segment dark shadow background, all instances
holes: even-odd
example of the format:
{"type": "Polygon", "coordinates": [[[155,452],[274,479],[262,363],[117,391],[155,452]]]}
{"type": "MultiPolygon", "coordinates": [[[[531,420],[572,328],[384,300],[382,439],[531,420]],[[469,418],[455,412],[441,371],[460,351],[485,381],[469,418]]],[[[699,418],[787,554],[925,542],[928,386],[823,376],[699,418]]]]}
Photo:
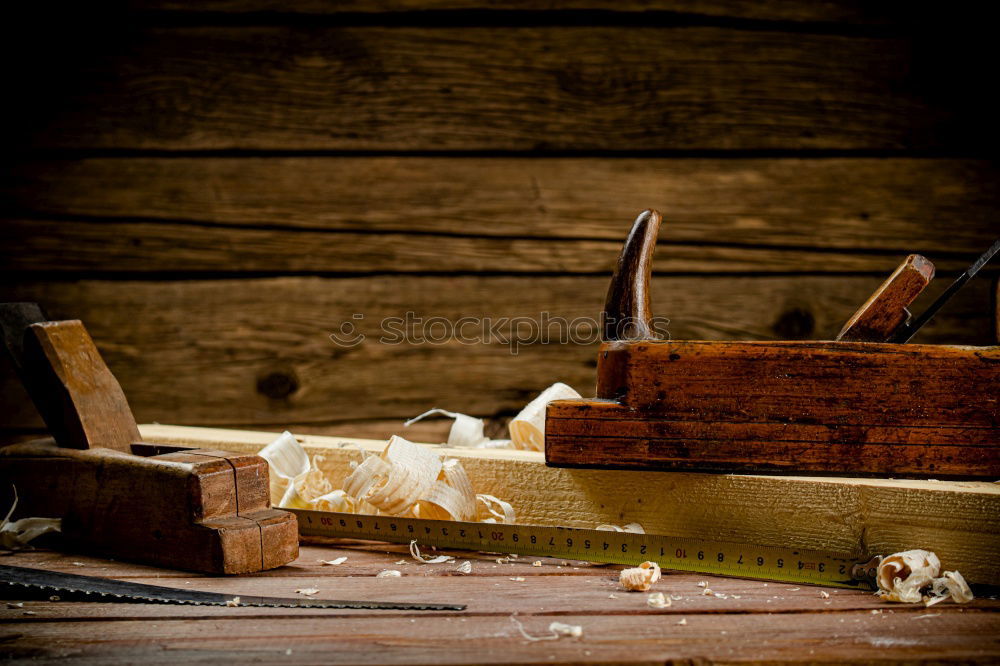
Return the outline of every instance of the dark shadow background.
{"type": "MultiPolygon", "coordinates": [[[[615,255],[635,213],[652,206],[664,212],[654,294],[657,313],[670,319],[674,339],[827,339],[908,252],[923,252],[940,270],[925,303],[997,236],[995,49],[981,2],[914,11],[907,3],[690,0],[631,2],[306,1],[210,0],[200,3],[139,0],[94,8],[44,2],[7,11],[2,42],[7,89],[0,215],[2,300],[38,300],[54,318],[82,318],[124,387],[139,420],[382,436],[432,405],[492,417],[495,430],[535,392],[559,379],[586,393],[593,387],[595,345],[528,344],[515,357],[504,344],[378,344],[379,320],[413,311],[425,317],[596,317],[615,255]],[[345,321],[356,322],[366,342],[346,349],[327,338],[345,321]]],[[[994,269],[965,290],[918,338],[924,342],[985,344],[995,340],[994,269]]],[[[0,364],[4,434],[23,433],[41,425],[8,367],[0,364]]],[[[434,437],[445,425],[427,424],[414,437],[434,437]]]]}

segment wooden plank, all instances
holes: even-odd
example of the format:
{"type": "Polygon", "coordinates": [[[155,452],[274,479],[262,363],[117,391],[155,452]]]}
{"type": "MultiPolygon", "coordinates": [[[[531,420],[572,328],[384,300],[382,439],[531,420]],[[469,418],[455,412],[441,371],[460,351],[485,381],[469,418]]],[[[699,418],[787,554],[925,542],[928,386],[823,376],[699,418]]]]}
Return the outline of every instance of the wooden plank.
{"type": "MultiPolygon", "coordinates": [[[[598,524],[639,522],[650,533],[770,545],[780,545],[848,553],[864,551],[886,554],[915,547],[934,550],[949,569],[956,568],[974,582],[997,584],[1000,578],[993,563],[1000,540],[1000,486],[987,482],[952,482],[876,479],[718,475],[668,472],[570,469],[546,467],[541,452],[435,448],[438,454],[460,458],[476,491],[513,501],[520,523],[594,528],[598,524]]],[[[244,451],[257,451],[277,436],[273,433],[142,425],[143,436],[152,441],[244,451]]],[[[309,451],[325,456],[320,465],[336,488],[350,471],[349,462],[361,459],[359,451],[340,447],[345,438],[300,437],[309,451]]],[[[365,450],[380,451],[386,443],[349,439],[365,450]]]]}
{"type": "MultiPolygon", "coordinates": [[[[249,229],[192,224],[73,221],[18,219],[3,221],[0,250],[1,272],[20,275],[27,271],[98,274],[129,273],[183,274],[193,272],[230,273],[419,273],[426,274],[466,272],[593,274],[608,270],[620,250],[620,241],[600,240],[463,237],[400,233],[363,233],[249,229]]],[[[892,265],[894,258],[866,253],[836,253],[820,250],[702,244],[690,245],[663,243],[656,269],[661,273],[699,273],[715,275],[729,273],[833,273],[882,272],[892,265]]],[[[969,264],[966,259],[945,259],[943,266],[959,269],[969,264]]]]}
{"type": "Polygon", "coordinates": [[[761,20],[833,22],[866,25],[878,25],[897,20],[898,16],[892,16],[892,7],[881,7],[843,0],[819,3],[802,3],[791,0],[770,0],[766,2],[734,2],[723,0],[554,0],[492,0],[486,3],[469,0],[352,0],[348,1],[310,0],[290,4],[274,0],[206,0],[195,5],[175,0],[130,0],[127,4],[131,10],[165,12],[215,12],[234,15],[263,12],[272,12],[311,15],[326,15],[357,12],[366,13],[455,11],[511,11],[541,13],[556,11],[592,11],[647,14],[654,12],[693,14],[699,17],[719,17],[761,20]]]}
{"type": "MultiPolygon", "coordinates": [[[[314,25],[305,30],[295,26],[187,27],[110,30],[81,47],[45,55],[45,61],[60,63],[67,84],[43,96],[26,96],[23,116],[30,125],[18,136],[27,146],[70,149],[245,150],[748,150],[788,149],[887,150],[981,147],[986,126],[979,109],[948,79],[913,58],[923,47],[908,37],[878,37],[690,26],[462,27],[350,27],[314,25]]],[[[956,62],[954,68],[972,72],[976,63],[956,62]]]]}
{"type": "MultiPolygon", "coordinates": [[[[385,558],[379,568],[370,567],[359,575],[317,578],[297,576],[253,578],[214,578],[168,581],[166,587],[216,592],[236,597],[266,596],[296,598],[295,589],[314,588],[320,590],[313,599],[377,600],[405,603],[462,603],[468,606],[465,612],[448,614],[454,617],[481,616],[588,614],[623,614],[659,617],[670,624],[690,614],[781,613],[838,613],[879,609],[913,617],[930,612],[922,604],[891,606],[867,592],[827,589],[828,599],[821,597],[820,588],[771,583],[765,588],[761,582],[671,573],[654,589],[677,597],[667,609],[654,609],[647,606],[645,594],[628,593],[620,588],[617,568],[606,569],[599,575],[578,576],[546,575],[523,575],[531,565],[507,571],[505,576],[484,576],[441,573],[410,574],[410,570],[385,558]],[[403,569],[403,577],[390,582],[375,577],[378,571],[388,568],[403,569]],[[697,583],[704,582],[720,596],[705,596],[697,583]]],[[[244,608],[233,612],[219,607],[172,607],[103,603],[40,603],[24,605],[38,614],[27,622],[34,627],[38,621],[111,618],[121,621],[142,618],[224,619],[229,618],[359,617],[414,616],[412,611],[377,612],[339,609],[306,612],[284,608],[244,608]]],[[[1000,611],[1000,602],[984,599],[963,608],[967,611],[1000,611]]],[[[0,609],[0,622],[24,619],[22,609],[0,609]]],[[[136,583],[165,585],[160,578],[130,579],[136,583]]],[[[453,569],[453,565],[422,566],[426,569],[453,569]]],[[[955,612],[955,606],[942,606],[955,612]]]]}
{"type": "MultiPolygon", "coordinates": [[[[594,385],[599,313],[608,281],[603,277],[381,277],[373,278],[287,278],[240,280],[19,282],[0,286],[0,300],[39,302],[51,317],[83,319],[140,421],[182,420],[191,424],[328,424],[365,419],[406,419],[435,406],[482,415],[512,415],[552,381],[563,380],[589,396],[594,385]],[[469,316],[484,318],[481,326],[463,329],[467,341],[442,341],[447,326],[427,324],[433,316],[455,323],[469,316]],[[409,311],[424,321],[411,344],[391,344],[409,311]],[[334,344],[330,337],[346,322],[367,339],[353,347],[334,344]],[[539,320],[548,312],[548,341],[522,317],[539,320]],[[560,336],[560,316],[574,336],[560,336]]],[[[668,333],[675,339],[787,339],[830,336],[877,285],[881,278],[803,276],[755,278],[674,276],[653,280],[654,313],[669,317],[668,333]]],[[[992,341],[992,315],[987,312],[989,283],[980,280],[970,285],[922,332],[918,342],[976,343],[992,341]]],[[[39,421],[12,371],[4,365],[2,384],[5,408],[0,420],[5,428],[39,427],[39,421]]]]}
{"type": "MultiPolygon", "coordinates": [[[[328,663],[468,664],[473,663],[602,663],[659,664],[700,660],[766,663],[826,659],[849,663],[938,661],[953,660],[987,663],[1000,656],[1000,616],[996,613],[946,613],[917,622],[910,613],[873,615],[868,611],[841,613],[689,615],[681,627],[676,616],[590,615],[571,614],[557,617],[558,621],[584,627],[582,638],[528,643],[509,617],[447,617],[419,615],[402,627],[398,617],[233,618],[188,622],[115,621],[102,623],[81,621],[20,623],[4,645],[4,654],[46,664],[71,653],[78,663],[213,663],[237,657],[242,661],[276,661],[280,659],[328,663]]],[[[553,616],[521,618],[528,633],[543,636],[553,616]]]]}
{"type": "MultiPolygon", "coordinates": [[[[341,239],[364,243],[364,239],[344,233],[436,234],[434,243],[500,237],[512,243],[530,239],[604,240],[620,246],[631,221],[643,207],[655,207],[665,215],[656,267],[673,269],[675,257],[699,251],[717,271],[723,266],[712,259],[725,249],[704,247],[722,241],[736,252],[753,252],[757,271],[772,270],[778,250],[832,249],[819,264],[784,265],[791,270],[844,270],[889,272],[906,253],[923,252],[942,270],[960,270],[992,243],[1000,197],[993,185],[1000,176],[997,165],[983,160],[830,158],[824,159],[687,159],[360,157],[193,158],[136,158],[26,161],[5,167],[0,184],[9,223],[26,214],[62,237],[47,220],[117,222],[138,253],[148,256],[151,242],[135,242],[137,232],[176,243],[179,231],[166,238],[140,222],[205,223],[221,227],[219,234],[258,229],[262,244],[284,230],[339,233],[321,244],[332,247],[341,239]]],[[[510,269],[492,266],[497,255],[482,256],[481,270],[510,269]]],[[[312,252],[337,253],[337,248],[312,245],[312,252]]],[[[9,250],[7,260],[26,262],[9,250]]],[[[204,234],[208,231],[195,226],[188,234],[204,234]]],[[[245,241],[239,251],[252,251],[245,241]]],[[[611,262],[596,269],[610,271],[611,262]]],[[[111,244],[110,233],[100,239],[111,244]]]]}

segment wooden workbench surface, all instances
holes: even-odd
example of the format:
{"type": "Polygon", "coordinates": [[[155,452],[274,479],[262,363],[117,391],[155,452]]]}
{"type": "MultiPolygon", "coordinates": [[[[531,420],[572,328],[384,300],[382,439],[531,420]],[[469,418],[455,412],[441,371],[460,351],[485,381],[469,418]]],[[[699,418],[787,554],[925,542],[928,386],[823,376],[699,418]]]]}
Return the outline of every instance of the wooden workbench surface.
{"type": "Polygon", "coordinates": [[[296,589],[318,588],[317,598],[467,603],[465,612],[425,612],[238,608],[48,601],[32,601],[0,607],[0,659],[35,663],[72,662],[109,664],[171,662],[387,663],[414,664],[613,662],[617,663],[881,661],[915,662],[919,660],[996,662],[1000,657],[1000,602],[986,598],[961,607],[948,603],[931,607],[886,604],[863,592],[682,574],[667,574],[653,590],[683,597],[663,611],[647,607],[645,594],[623,592],[617,585],[618,568],[544,559],[539,567],[531,557],[499,562],[484,553],[472,557],[472,575],[456,573],[456,563],[429,565],[416,563],[401,546],[304,543],[299,559],[291,565],[255,576],[218,578],[48,551],[21,552],[1,558],[3,563],[237,595],[296,596],[296,589]],[[552,620],[582,626],[583,637],[533,642],[524,639],[512,619],[515,614],[530,635],[543,636],[552,620]],[[401,578],[375,578],[382,569],[399,569],[401,578]],[[341,556],[349,558],[339,566],[321,564],[341,556]],[[703,595],[702,581],[721,597],[703,595]]]}

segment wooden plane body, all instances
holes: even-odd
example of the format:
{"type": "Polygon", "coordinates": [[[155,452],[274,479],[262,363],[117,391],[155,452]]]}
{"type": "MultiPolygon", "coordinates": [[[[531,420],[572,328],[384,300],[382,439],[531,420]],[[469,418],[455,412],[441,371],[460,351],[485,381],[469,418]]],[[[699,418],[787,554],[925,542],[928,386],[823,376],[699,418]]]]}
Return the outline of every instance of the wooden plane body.
{"type": "MultiPolygon", "coordinates": [[[[658,212],[648,209],[636,219],[623,247],[608,290],[602,321],[604,343],[598,353],[596,398],[548,403],[545,427],[545,456],[550,465],[752,473],[787,473],[970,478],[1000,478],[1000,348],[897,343],[904,326],[907,340],[912,333],[907,308],[934,277],[934,265],[920,255],[910,255],[846,324],[835,341],[658,341],[652,325],[649,289],[653,252],[661,219],[658,212]]],[[[995,254],[996,245],[950,288],[951,293],[995,254]]]]}
{"type": "Polygon", "coordinates": [[[160,566],[220,574],[251,573],[284,565],[298,557],[298,535],[295,515],[270,507],[268,465],[263,458],[253,455],[144,443],[124,394],[80,320],[48,321],[35,303],[0,304],[0,321],[5,347],[28,392],[54,437],[0,448],[0,493],[6,495],[13,486],[18,499],[14,516],[62,518],[62,537],[69,547],[160,566]]]}
{"type": "Polygon", "coordinates": [[[297,558],[298,543],[297,524],[293,514],[270,508],[267,463],[259,456],[135,443],[132,454],[107,448],[71,449],[58,446],[52,437],[0,448],[0,487],[16,487],[18,503],[15,516],[61,517],[63,539],[73,549],[166,567],[221,574],[251,573],[283,565],[297,558]]]}
{"type": "Polygon", "coordinates": [[[820,341],[757,342],[687,341],[604,342],[598,354],[597,398],[554,402],[548,406],[545,430],[546,461],[553,465],[755,473],[759,472],[932,477],[1000,477],[1000,347],[976,347],[820,341]]]}

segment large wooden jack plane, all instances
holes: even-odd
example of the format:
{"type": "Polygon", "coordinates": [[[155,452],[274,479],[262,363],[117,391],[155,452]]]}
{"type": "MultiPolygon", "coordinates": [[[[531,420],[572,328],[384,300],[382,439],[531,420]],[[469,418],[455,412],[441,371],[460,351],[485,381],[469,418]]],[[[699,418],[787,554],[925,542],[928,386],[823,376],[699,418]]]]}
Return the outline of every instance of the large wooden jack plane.
{"type": "Polygon", "coordinates": [[[1000,478],[1000,348],[902,343],[1000,249],[1000,240],[911,325],[906,307],[933,276],[933,268],[923,257],[911,256],[846,325],[838,341],[687,341],[655,339],[650,309],[649,283],[660,214],[649,209],[637,218],[625,243],[607,295],[602,342],[598,356],[596,398],[550,402],[545,425],[545,456],[550,465],[753,473],[768,472],[956,478],[1000,478]]]}
{"type": "Polygon", "coordinates": [[[13,484],[18,498],[16,515],[62,518],[62,534],[68,546],[99,554],[161,566],[218,574],[251,573],[284,565],[298,557],[297,519],[291,513],[270,508],[267,462],[258,456],[144,443],[124,394],[80,320],[47,321],[37,305],[28,303],[0,304],[0,319],[5,345],[21,379],[54,437],[0,448],[0,488],[5,496],[13,484]]]}

